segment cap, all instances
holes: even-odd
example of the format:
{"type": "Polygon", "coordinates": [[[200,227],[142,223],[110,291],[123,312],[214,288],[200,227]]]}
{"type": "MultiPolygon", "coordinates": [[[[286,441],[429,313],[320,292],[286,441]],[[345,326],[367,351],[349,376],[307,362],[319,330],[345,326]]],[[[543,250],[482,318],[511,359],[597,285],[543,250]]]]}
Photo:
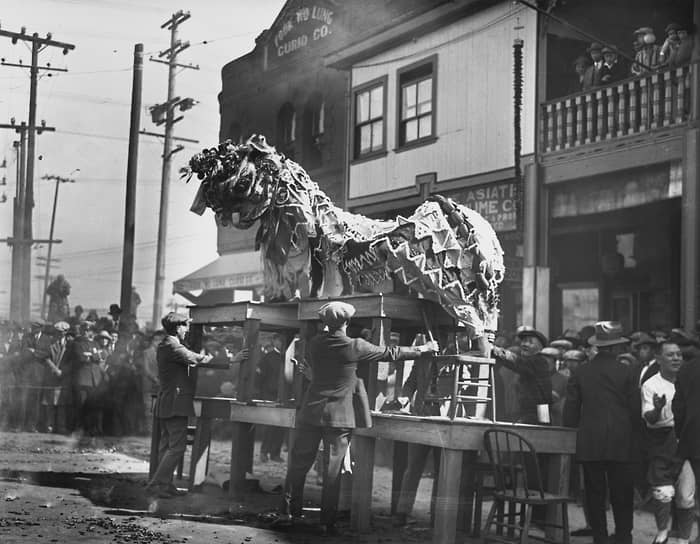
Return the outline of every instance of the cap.
{"type": "Polygon", "coordinates": [[[548,343],[547,337],[541,332],[530,326],[522,325],[516,331],[516,336],[521,339],[528,336],[533,336],[539,339],[543,346],[546,346],[548,343]]]}
{"type": "Polygon", "coordinates": [[[606,46],[605,48],[604,46],[601,52],[602,52],[602,54],[608,53],[612,53],[617,54],[617,52],[613,49],[610,47],[606,46]]]}
{"type": "Polygon", "coordinates": [[[632,342],[632,347],[636,348],[642,345],[649,345],[656,346],[658,342],[655,338],[644,332],[640,331],[634,333],[630,335],[630,339],[632,342]]]}
{"type": "Polygon", "coordinates": [[[557,349],[566,351],[573,349],[574,345],[572,342],[566,339],[557,339],[550,342],[549,346],[557,349]]]}
{"type": "Polygon", "coordinates": [[[556,348],[552,347],[544,347],[540,352],[541,355],[553,357],[553,358],[558,359],[560,355],[560,351],[556,348]]]}
{"type": "Polygon", "coordinates": [[[588,48],[587,47],[587,52],[590,52],[594,50],[599,50],[599,52],[602,48],[602,46],[600,43],[596,42],[592,42],[588,48]]]}
{"type": "Polygon", "coordinates": [[[122,311],[119,305],[117,304],[111,304],[109,307],[109,312],[107,312],[111,315],[117,314],[117,315],[122,313],[122,311]]]}
{"type": "Polygon", "coordinates": [[[166,330],[175,326],[188,323],[192,320],[188,316],[175,312],[170,312],[161,319],[162,325],[166,330]]]}
{"type": "Polygon", "coordinates": [[[59,321],[53,324],[53,326],[56,331],[64,333],[70,330],[70,324],[65,321],[59,321]]]}
{"type": "Polygon", "coordinates": [[[331,328],[337,328],[350,319],[355,313],[355,307],[347,303],[339,301],[333,301],[321,306],[318,312],[320,319],[331,328]]]}
{"type": "Polygon", "coordinates": [[[97,335],[98,337],[105,338],[111,341],[112,337],[110,333],[109,332],[105,330],[101,330],[97,335]]]}
{"type": "Polygon", "coordinates": [[[641,27],[637,29],[636,29],[633,34],[635,35],[642,34],[654,34],[653,28],[649,27],[641,27]]]}
{"type": "Polygon", "coordinates": [[[582,362],[586,360],[586,355],[583,351],[579,350],[568,350],[563,354],[562,359],[563,361],[572,360],[582,362]]]}
{"type": "Polygon", "coordinates": [[[620,322],[614,321],[602,321],[595,324],[595,333],[592,337],[588,339],[588,343],[593,346],[597,346],[601,347],[627,343],[630,340],[622,335],[623,330],[620,322]]]}
{"type": "Polygon", "coordinates": [[[671,31],[677,31],[682,29],[683,27],[680,25],[676,23],[670,23],[665,27],[665,32],[668,33],[671,31]]]}

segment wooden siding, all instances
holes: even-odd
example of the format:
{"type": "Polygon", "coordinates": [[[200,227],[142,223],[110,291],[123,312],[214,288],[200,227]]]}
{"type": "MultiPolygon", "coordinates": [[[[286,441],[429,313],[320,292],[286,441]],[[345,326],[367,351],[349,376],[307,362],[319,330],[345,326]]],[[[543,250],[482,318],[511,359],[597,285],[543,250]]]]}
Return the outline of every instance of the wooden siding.
{"type": "Polygon", "coordinates": [[[415,175],[435,170],[438,180],[451,179],[513,166],[513,115],[512,48],[513,40],[518,37],[524,40],[524,92],[522,118],[523,154],[534,153],[536,14],[530,9],[513,7],[508,3],[503,3],[456,22],[444,28],[359,63],[352,70],[352,87],[383,76],[388,77],[386,122],[388,154],[383,157],[350,165],[349,199],[410,187],[415,184],[415,175]],[[437,54],[436,74],[437,78],[437,139],[434,143],[396,152],[397,72],[401,68],[437,54]],[[518,19],[523,29],[514,31],[518,19]]]}

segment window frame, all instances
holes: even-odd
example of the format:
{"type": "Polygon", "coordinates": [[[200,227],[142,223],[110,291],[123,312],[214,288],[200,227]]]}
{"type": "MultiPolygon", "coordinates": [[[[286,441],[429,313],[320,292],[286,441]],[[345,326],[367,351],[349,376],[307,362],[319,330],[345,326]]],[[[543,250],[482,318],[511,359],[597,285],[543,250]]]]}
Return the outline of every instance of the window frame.
{"type": "MultiPolygon", "coordinates": [[[[388,92],[388,75],[384,75],[352,88],[352,103],[351,107],[352,135],[350,143],[350,155],[352,158],[352,162],[359,162],[383,156],[387,154],[388,92]],[[362,93],[371,92],[373,89],[383,87],[382,114],[382,146],[378,149],[364,153],[360,153],[359,142],[359,135],[357,119],[357,97],[362,93]]],[[[376,122],[377,119],[362,124],[362,126],[376,122]]]]}
{"type": "MultiPolygon", "coordinates": [[[[436,130],[437,108],[437,99],[438,55],[434,54],[398,69],[396,74],[396,151],[429,144],[434,142],[437,138],[436,130]],[[430,134],[407,142],[402,142],[401,136],[403,123],[402,115],[403,101],[402,103],[404,86],[401,80],[406,74],[417,70],[430,64],[432,81],[431,90],[431,127],[430,134]]],[[[416,78],[409,81],[416,82],[426,78],[416,78]]],[[[411,119],[418,119],[420,116],[416,116],[411,119]]]]}

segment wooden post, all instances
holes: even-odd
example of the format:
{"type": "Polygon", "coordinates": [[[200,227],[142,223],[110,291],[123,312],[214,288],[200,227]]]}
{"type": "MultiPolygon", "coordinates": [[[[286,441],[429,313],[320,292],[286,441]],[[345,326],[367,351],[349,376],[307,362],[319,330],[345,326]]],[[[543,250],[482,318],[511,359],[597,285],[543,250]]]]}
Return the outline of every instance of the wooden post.
{"type": "Polygon", "coordinates": [[[574,138],[574,121],[573,100],[570,98],[566,100],[566,138],[564,147],[569,148],[573,146],[574,138]]]}
{"type": "Polygon", "coordinates": [[[459,499],[462,469],[462,451],[444,448],[441,453],[440,473],[438,479],[438,494],[435,507],[435,522],[433,544],[454,544],[456,540],[456,534],[458,522],[459,499]]]}
{"type": "Polygon", "coordinates": [[[664,111],[663,126],[669,126],[674,121],[673,113],[673,73],[669,70],[664,71],[664,111]]]}
{"type": "Polygon", "coordinates": [[[354,531],[365,532],[370,531],[373,476],[375,451],[375,439],[371,437],[360,436],[356,435],[352,439],[352,447],[355,457],[355,466],[353,472],[352,505],[351,514],[351,526],[354,531]]]}
{"type": "Polygon", "coordinates": [[[645,77],[639,81],[640,89],[640,117],[639,132],[645,132],[649,127],[648,123],[649,121],[649,94],[648,81],[645,77]]]}
{"type": "Polygon", "coordinates": [[[602,90],[599,90],[595,92],[597,103],[597,128],[596,130],[595,141],[602,141],[604,133],[605,115],[605,102],[603,98],[604,94],[602,90]]]}
{"type": "Polygon", "coordinates": [[[557,117],[557,138],[556,136],[557,144],[557,149],[564,149],[566,140],[566,131],[564,111],[564,105],[562,101],[558,101],[556,105],[557,117]]]}
{"type": "Polygon", "coordinates": [[[239,376],[238,395],[238,400],[244,401],[248,401],[252,399],[254,394],[255,380],[255,373],[261,358],[261,352],[259,342],[260,321],[253,319],[246,319],[243,325],[243,347],[249,349],[249,354],[248,359],[241,364],[239,376]]]}
{"type": "Polygon", "coordinates": [[[616,102],[614,96],[615,87],[608,87],[606,90],[607,114],[607,120],[606,139],[611,139],[616,135],[615,127],[615,123],[616,119],[615,110],[616,102]]]}
{"type": "Polygon", "coordinates": [[[554,115],[553,106],[551,103],[546,105],[547,129],[547,141],[546,150],[549,151],[556,149],[556,145],[554,135],[554,115]]]}
{"type": "Polygon", "coordinates": [[[244,486],[246,475],[250,465],[250,453],[254,445],[252,424],[237,422],[233,422],[232,425],[233,432],[231,442],[232,445],[231,454],[229,490],[229,498],[236,500],[241,498],[244,493],[244,486]]]}
{"type": "Polygon", "coordinates": [[[636,81],[631,81],[626,85],[628,85],[629,95],[629,123],[627,133],[632,134],[638,131],[637,120],[637,90],[636,81]]]}
{"type": "Polygon", "coordinates": [[[393,441],[392,477],[391,514],[395,514],[400,494],[403,477],[407,468],[408,454],[408,444],[400,441],[393,441]]]}
{"type": "Polygon", "coordinates": [[[620,137],[624,136],[626,129],[627,104],[626,97],[626,86],[623,84],[617,86],[618,98],[618,117],[617,136],[620,137]]]}
{"type": "Polygon", "coordinates": [[[685,79],[685,73],[683,68],[676,68],[676,84],[677,88],[676,107],[676,122],[680,124],[687,118],[687,113],[685,103],[686,88],[685,79]]]}
{"type": "Polygon", "coordinates": [[[584,128],[584,113],[585,115],[582,99],[584,98],[580,95],[575,98],[576,123],[575,134],[575,144],[578,145],[582,144],[584,141],[584,136],[583,132],[584,128]]]}
{"type": "MultiPolygon", "coordinates": [[[[548,461],[547,465],[548,467],[547,491],[558,495],[567,496],[569,493],[569,478],[571,467],[571,455],[565,454],[547,455],[548,461]]],[[[546,518],[548,524],[561,524],[562,509],[561,505],[547,507],[546,518]]],[[[561,541],[562,537],[562,530],[559,528],[547,526],[545,533],[546,536],[554,541],[561,541]]]]}
{"type": "Polygon", "coordinates": [[[594,141],[594,101],[594,97],[595,93],[592,92],[585,95],[586,105],[586,136],[585,143],[590,143],[594,141]]]}
{"type": "Polygon", "coordinates": [[[700,219],[697,212],[700,207],[700,128],[692,128],[685,131],[685,146],[683,158],[683,187],[681,203],[681,297],[682,304],[680,320],[683,327],[688,330],[692,330],[698,318],[698,284],[700,280],[698,243],[700,243],[700,219]]]}
{"type": "Polygon", "coordinates": [[[198,417],[191,453],[190,467],[188,477],[188,489],[191,490],[196,486],[202,483],[206,477],[208,470],[210,450],[211,432],[212,420],[206,417],[198,417]]]}
{"type": "Polygon", "coordinates": [[[657,128],[660,124],[659,122],[661,109],[660,84],[659,73],[653,73],[651,77],[652,96],[651,105],[651,129],[657,128]]]}

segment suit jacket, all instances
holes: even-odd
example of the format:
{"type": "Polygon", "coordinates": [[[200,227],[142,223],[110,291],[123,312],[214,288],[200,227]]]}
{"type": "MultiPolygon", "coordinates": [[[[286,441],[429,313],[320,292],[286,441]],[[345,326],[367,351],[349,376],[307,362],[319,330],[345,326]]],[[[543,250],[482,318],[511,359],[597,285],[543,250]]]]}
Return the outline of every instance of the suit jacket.
{"type": "Polygon", "coordinates": [[[694,359],[684,363],[678,373],[676,380],[676,392],[672,402],[672,406],[674,417],[674,424],[678,438],[678,455],[684,459],[700,459],[700,359],[694,359]]]}
{"type": "Polygon", "coordinates": [[[157,349],[157,361],[160,386],[157,409],[157,418],[168,418],[176,416],[195,416],[193,402],[196,384],[194,373],[189,373],[189,365],[195,364],[201,360],[201,356],[182,345],[177,337],[168,335],[162,340],[157,349]]]}
{"type": "Polygon", "coordinates": [[[633,451],[633,428],[638,420],[640,407],[635,404],[635,392],[636,384],[629,367],[617,361],[615,356],[609,352],[601,351],[589,363],[579,366],[569,379],[563,417],[564,426],[578,427],[576,457],[578,462],[601,461],[630,462],[636,458],[633,451]]]}
{"type": "Polygon", "coordinates": [[[600,80],[602,68],[602,64],[600,69],[596,69],[595,64],[590,65],[584,73],[584,76],[582,84],[582,90],[589,90],[595,87],[600,86],[601,82],[600,80]]]}
{"type": "Polygon", "coordinates": [[[611,66],[604,64],[603,65],[600,71],[600,81],[601,85],[610,85],[629,77],[629,69],[624,63],[618,60],[611,66]]]}
{"type": "Polygon", "coordinates": [[[357,370],[358,363],[373,363],[381,361],[393,361],[419,358],[421,354],[416,349],[396,347],[379,347],[361,338],[350,338],[342,330],[323,331],[310,341],[308,349],[309,362],[313,375],[297,417],[297,422],[306,425],[342,428],[355,428],[357,424],[355,406],[359,407],[369,404],[364,388],[358,383],[357,370]],[[353,395],[359,396],[353,403],[353,395]]]}

